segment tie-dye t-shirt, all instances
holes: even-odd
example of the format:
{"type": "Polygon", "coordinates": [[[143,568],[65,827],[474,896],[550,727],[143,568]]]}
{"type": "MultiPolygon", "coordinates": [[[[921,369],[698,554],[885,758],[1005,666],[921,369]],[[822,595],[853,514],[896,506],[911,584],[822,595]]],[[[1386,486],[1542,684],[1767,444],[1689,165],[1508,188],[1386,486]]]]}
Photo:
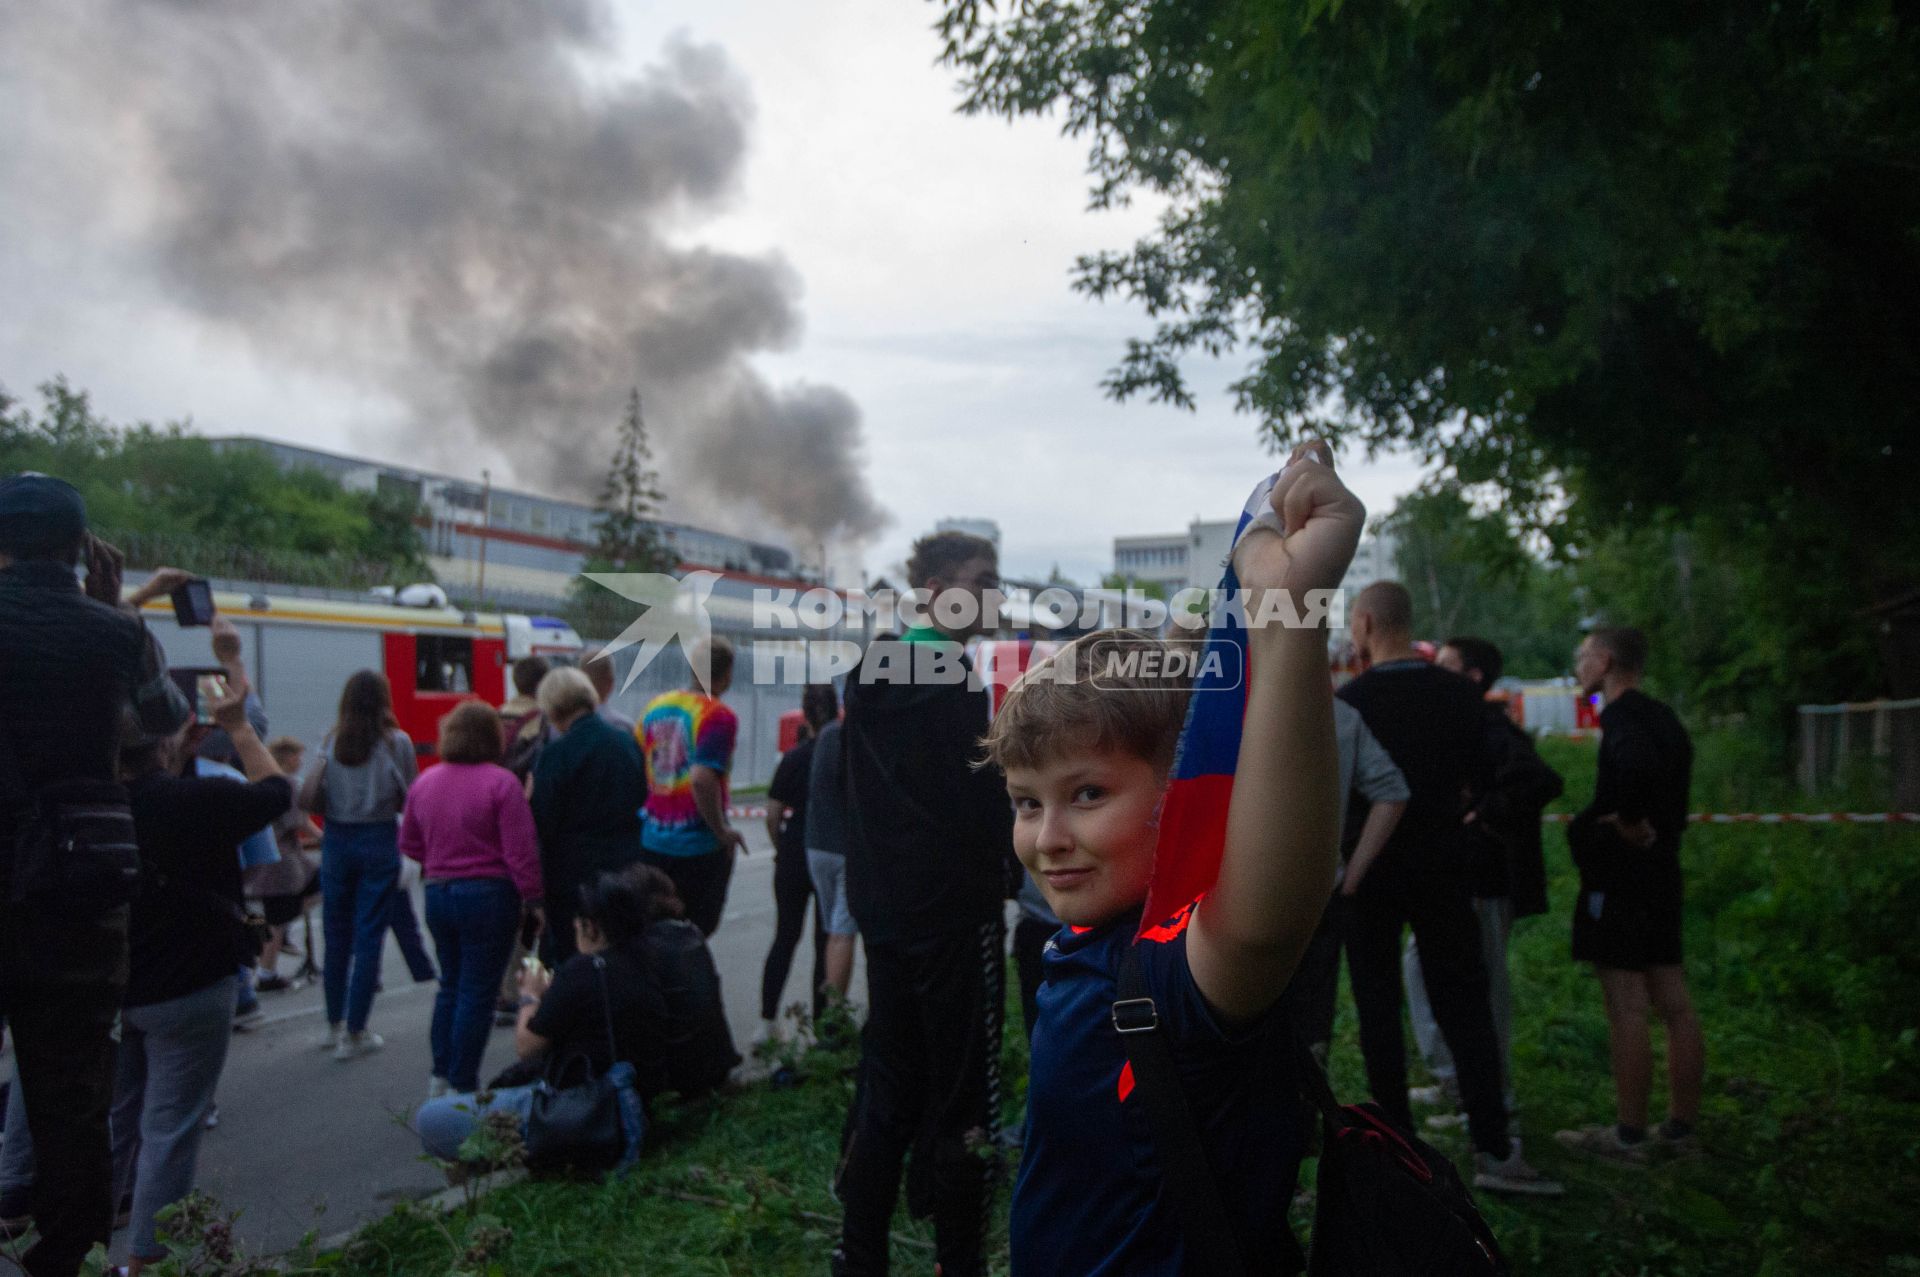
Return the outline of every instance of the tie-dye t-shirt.
{"type": "Polygon", "coordinates": [[[715,698],[687,689],[659,695],[647,705],[636,732],[647,766],[649,796],[643,809],[642,844],[650,851],[663,855],[690,856],[715,851],[718,842],[697,809],[692,783],[693,767],[705,766],[721,774],[721,804],[727,802],[727,781],[739,723],[734,712],[715,698]]]}

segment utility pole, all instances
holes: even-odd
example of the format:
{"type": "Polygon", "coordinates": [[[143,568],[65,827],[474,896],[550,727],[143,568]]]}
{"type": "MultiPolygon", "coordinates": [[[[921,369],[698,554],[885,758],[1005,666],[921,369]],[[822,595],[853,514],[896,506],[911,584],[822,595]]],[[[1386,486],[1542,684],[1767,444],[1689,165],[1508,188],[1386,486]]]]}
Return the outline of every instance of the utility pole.
{"type": "Polygon", "coordinates": [[[477,601],[484,605],[484,597],[488,539],[488,531],[490,523],[490,470],[482,469],[483,487],[480,522],[478,530],[478,576],[476,588],[477,601]]]}

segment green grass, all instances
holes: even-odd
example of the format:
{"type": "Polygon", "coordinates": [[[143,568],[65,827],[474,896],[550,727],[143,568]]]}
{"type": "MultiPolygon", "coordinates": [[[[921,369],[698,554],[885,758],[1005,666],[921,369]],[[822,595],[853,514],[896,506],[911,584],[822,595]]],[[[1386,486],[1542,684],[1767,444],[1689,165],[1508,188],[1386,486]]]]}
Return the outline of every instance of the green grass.
{"type": "MultiPolygon", "coordinates": [[[[1512,956],[1517,1003],[1515,1061],[1528,1154],[1568,1182],[1564,1200],[1481,1203],[1521,1272],[1578,1274],[1789,1274],[1920,1273],[1920,992],[1920,831],[1898,827],[1701,827],[1687,835],[1689,970],[1709,1041],[1702,1159],[1634,1173],[1562,1158],[1553,1130],[1611,1117],[1605,1025],[1591,973],[1569,961],[1567,934],[1575,882],[1558,827],[1547,830],[1554,912],[1518,926],[1512,956]]],[[[851,1082],[848,1056],[817,1053],[796,1089],[758,1088],[720,1104],[666,1112],[642,1170],[620,1184],[519,1184],[486,1197],[478,1226],[492,1229],[480,1254],[461,1254],[470,1223],[459,1216],[442,1225],[409,1210],[370,1227],[334,1267],[343,1274],[425,1276],[455,1272],[570,1275],[823,1273],[837,1211],[826,1191],[851,1082]]],[[[1702,740],[1695,808],[1767,810],[1802,804],[1735,739],[1702,740]]],[[[1561,811],[1576,808],[1591,790],[1593,746],[1552,741],[1548,753],[1569,780],[1561,811]]],[[[1343,996],[1334,1074],[1343,1099],[1363,1093],[1351,1011],[1343,996]]],[[[926,1228],[900,1219],[897,1271],[931,1271],[926,1228]]],[[[1010,1117],[1024,1100],[1024,1045],[1013,1028],[1006,1049],[1010,1117]]],[[[1435,1135],[1434,1142],[1466,1162],[1464,1139],[1435,1135]]]]}

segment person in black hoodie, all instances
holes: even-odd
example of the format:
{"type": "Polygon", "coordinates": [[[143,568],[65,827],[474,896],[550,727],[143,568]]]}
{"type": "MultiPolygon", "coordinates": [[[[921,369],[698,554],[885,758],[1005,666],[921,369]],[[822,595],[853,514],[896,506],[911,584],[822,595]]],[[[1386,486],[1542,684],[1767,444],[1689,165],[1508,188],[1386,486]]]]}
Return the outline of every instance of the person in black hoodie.
{"type": "MultiPolygon", "coordinates": [[[[1562,777],[1541,758],[1530,735],[1511,720],[1502,701],[1486,700],[1484,707],[1485,746],[1492,761],[1491,784],[1473,797],[1463,820],[1470,886],[1488,977],[1489,1000],[1498,1042],[1505,1097],[1510,1117],[1518,1108],[1511,1062],[1512,1002],[1507,950],[1514,921],[1548,911],[1541,829],[1541,812],[1565,789],[1562,777]]],[[[1408,936],[1403,955],[1403,970],[1414,1037],[1438,1084],[1411,1091],[1412,1099],[1428,1104],[1458,1103],[1457,1072],[1427,998],[1416,939],[1408,936]]],[[[1503,656],[1496,644],[1475,636],[1450,637],[1436,656],[1435,665],[1466,678],[1489,697],[1503,670],[1503,656]]],[[[1458,1113],[1428,1118],[1429,1127],[1458,1125],[1465,1118],[1458,1113]]]]}
{"type": "Polygon", "coordinates": [[[915,1213],[934,1217],[937,1264],[946,1277],[969,1277],[984,1270],[983,1248],[990,1194],[989,1164],[969,1149],[969,1135],[994,1136],[1000,1099],[997,1072],[1004,1000],[1003,903],[1008,894],[1012,814],[999,771],[974,766],[989,719],[989,702],[963,651],[967,639],[994,627],[998,584],[996,548],[985,539],[948,531],[920,539],[908,565],[909,582],[926,602],[920,624],[872,644],[848,686],[841,742],[848,844],[847,880],[851,909],[865,943],[870,997],[858,1084],[836,1183],[845,1214],[833,1265],[839,1275],[887,1272],[888,1232],[907,1152],[914,1151],[908,1203],[915,1213]]]}

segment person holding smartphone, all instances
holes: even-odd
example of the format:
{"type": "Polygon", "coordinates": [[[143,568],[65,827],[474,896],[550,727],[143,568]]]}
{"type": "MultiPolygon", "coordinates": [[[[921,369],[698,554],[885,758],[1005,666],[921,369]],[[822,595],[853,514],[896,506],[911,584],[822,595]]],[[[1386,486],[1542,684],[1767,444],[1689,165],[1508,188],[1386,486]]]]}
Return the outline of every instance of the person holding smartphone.
{"type": "Polygon", "coordinates": [[[8,1023],[19,1074],[10,1103],[21,1125],[9,1121],[9,1164],[17,1132],[33,1131],[41,1150],[30,1179],[0,1184],[0,1220],[12,1225],[31,1219],[39,1239],[20,1259],[33,1276],[73,1274],[92,1245],[108,1240],[113,1212],[107,1109],[111,1085],[112,1031],[127,981],[127,903],[61,892],[15,904],[32,887],[16,858],[21,832],[65,787],[113,785],[122,718],[130,710],[143,731],[171,735],[187,721],[191,709],[169,676],[160,647],[138,618],[121,605],[120,556],[88,532],[85,503],[73,485],[43,474],[0,477],[0,886],[0,1014],[8,1023]],[[84,590],[75,571],[83,563],[88,571],[84,590]]]}
{"type": "Polygon", "coordinates": [[[247,836],[269,826],[292,806],[293,788],[246,719],[246,681],[224,684],[210,707],[214,721],[230,736],[244,778],[181,774],[192,727],[163,738],[130,728],[119,755],[144,866],[142,891],[132,906],[129,953],[131,973],[125,997],[111,1113],[116,1199],[132,1194],[131,1274],[166,1255],[156,1236],[158,1215],[193,1190],[199,1144],[227,1055],[238,993],[234,969],[253,954],[254,937],[246,922],[241,865],[234,848],[247,836]]]}

